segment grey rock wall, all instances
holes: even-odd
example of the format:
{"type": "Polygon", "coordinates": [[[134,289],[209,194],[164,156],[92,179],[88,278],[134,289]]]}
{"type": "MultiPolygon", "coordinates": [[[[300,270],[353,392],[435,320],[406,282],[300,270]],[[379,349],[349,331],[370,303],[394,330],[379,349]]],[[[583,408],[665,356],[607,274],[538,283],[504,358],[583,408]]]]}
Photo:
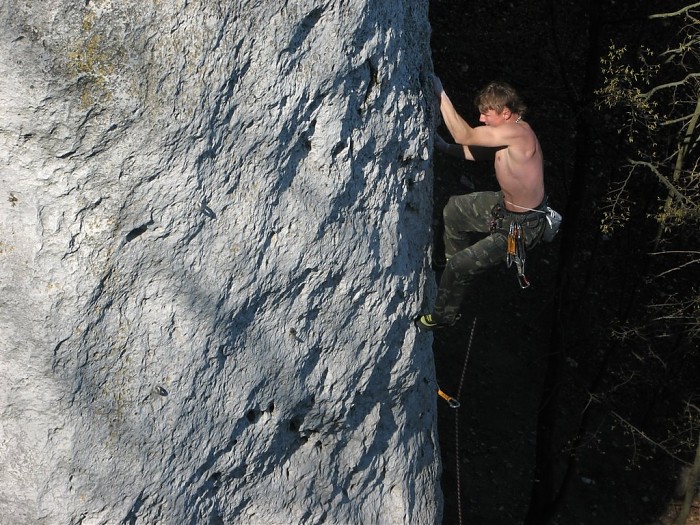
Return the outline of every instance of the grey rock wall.
{"type": "Polygon", "coordinates": [[[427,1],[414,0],[236,1],[144,0],[2,0],[0,42],[0,521],[4,524],[425,524],[439,522],[441,511],[434,374],[429,337],[416,334],[410,320],[435,287],[427,268],[431,209],[430,127],[433,118],[427,1]]]}

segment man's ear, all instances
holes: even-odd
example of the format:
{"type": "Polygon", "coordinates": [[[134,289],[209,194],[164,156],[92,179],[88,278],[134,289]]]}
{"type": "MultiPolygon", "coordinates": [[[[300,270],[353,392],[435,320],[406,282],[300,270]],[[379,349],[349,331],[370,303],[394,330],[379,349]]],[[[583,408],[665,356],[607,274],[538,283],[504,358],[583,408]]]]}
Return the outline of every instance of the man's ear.
{"type": "Polygon", "coordinates": [[[506,120],[510,119],[511,115],[512,117],[512,112],[507,108],[505,108],[502,113],[503,118],[506,120]]]}

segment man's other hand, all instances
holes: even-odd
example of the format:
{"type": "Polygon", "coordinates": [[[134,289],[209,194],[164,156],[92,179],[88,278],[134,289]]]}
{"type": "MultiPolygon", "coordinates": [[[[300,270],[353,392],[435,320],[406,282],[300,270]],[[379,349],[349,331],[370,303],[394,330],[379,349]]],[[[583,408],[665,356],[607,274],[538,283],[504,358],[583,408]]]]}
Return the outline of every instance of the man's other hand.
{"type": "Polygon", "coordinates": [[[434,92],[439,99],[444,91],[444,90],[443,86],[439,78],[435,75],[433,75],[433,82],[434,92]]]}
{"type": "Polygon", "coordinates": [[[434,145],[435,149],[439,151],[444,153],[448,151],[449,145],[440,135],[436,133],[434,136],[434,145]]]}

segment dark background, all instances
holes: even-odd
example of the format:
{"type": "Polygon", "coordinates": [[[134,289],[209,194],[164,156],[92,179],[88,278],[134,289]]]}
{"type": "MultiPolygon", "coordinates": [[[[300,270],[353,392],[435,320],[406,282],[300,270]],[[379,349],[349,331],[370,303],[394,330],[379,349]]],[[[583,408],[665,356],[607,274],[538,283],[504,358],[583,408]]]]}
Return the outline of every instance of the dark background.
{"type": "MultiPolygon", "coordinates": [[[[501,525],[555,523],[561,525],[667,523],[677,506],[674,490],[682,463],[644,442],[623,420],[656,437],[675,431],[668,426],[697,380],[697,367],[668,359],[656,370],[654,364],[635,363],[635,348],[622,345],[612,335],[617,326],[637,317],[659,288],[670,284],[649,283],[651,271],[648,253],[657,228],[648,218],[648,205],[663,195],[655,180],[641,180],[632,192],[641,204],[624,230],[609,236],[600,233],[600,204],[625,157],[616,114],[595,108],[593,91],[601,85],[600,60],[612,40],[634,48],[651,42],[663,46],[676,30],[669,24],[648,21],[647,15],[683,6],[683,2],[569,1],[530,0],[526,2],[430,0],[434,68],[459,113],[473,125],[479,123],[473,100],[478,90],[490,80],[505,80],[518,89],[529,108],[525,117],[539,137],[545,156],[545,182],[551,205],[566,217],[557,242],[539,245],[528,255],[526,272],[533,286],[520,290],[514,268],[500,267],[478,277],[470,288],[458,326],[435,333],[433,347],[440,388],[461,400],[457,411],[439,400],[439,431],[443,460],[444,524],[501,525]],[[670,376],[657,384],[639,384],[626,378],[638,377],[635,366],[654,376],[670,376]]],[[[435,154],[434,220],[435,250],[441,252],[441,211],[450,195],[497,188],[491,167],[435,154]]],[[[689,450],[676,450],[679,456],[692,462],[689,450]]],[[[436,131],[451,140],[443,125],[436,131]]]]}

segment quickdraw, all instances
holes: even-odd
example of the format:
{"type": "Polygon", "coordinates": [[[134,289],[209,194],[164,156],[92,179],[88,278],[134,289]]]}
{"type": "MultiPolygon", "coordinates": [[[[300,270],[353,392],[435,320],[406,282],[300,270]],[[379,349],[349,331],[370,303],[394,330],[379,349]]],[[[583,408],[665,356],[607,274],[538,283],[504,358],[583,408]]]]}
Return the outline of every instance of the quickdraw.
{"type": "Polygon", "coordinates": [[[448,394],[447,394],[438,387],[437,394],[448,403],[451,408],[455,409],[460,407],[460,402],[456,399],[448,394]]]}
{"type": "Polygon", "coordinates": [[[510,223],[507,240],[507,255],[506,259],[507,267],[510,268],[514,262],[517,270],[517,276],[519,284],[522,289],[528,288],[530,284],[525,274],[526,244],[524,235],[522,225],[514,221],[510,223]]]}

